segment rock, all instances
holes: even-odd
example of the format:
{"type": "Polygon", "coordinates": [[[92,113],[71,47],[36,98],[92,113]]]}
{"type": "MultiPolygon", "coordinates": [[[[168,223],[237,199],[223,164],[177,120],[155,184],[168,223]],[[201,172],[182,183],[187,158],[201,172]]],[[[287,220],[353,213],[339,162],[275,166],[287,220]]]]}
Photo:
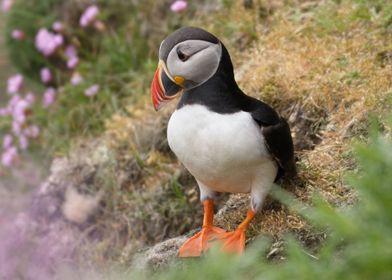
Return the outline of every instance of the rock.
{"type": "Polygon", "coordinates": [[[185,235],[166,240],[147,249],[143,252],[136,254],[132,262],[132,266],[138,269],[149,269],[158,270],[169,266],[175,264],[180,246],[184,243],[189,236],[185,235]]]}
{"type": "Polygon", "coordinates": [[[84,224],[88,219],[90,217],[95,213],[98,208],[101,199],[104,192],[99,192],[94,195],[85,195],[80,193],[73,187],[69,187],[66,191],[65,195],[65,199],[62,208],[62,212],[65,218],[70,221],[79,224],[84,224]]]}

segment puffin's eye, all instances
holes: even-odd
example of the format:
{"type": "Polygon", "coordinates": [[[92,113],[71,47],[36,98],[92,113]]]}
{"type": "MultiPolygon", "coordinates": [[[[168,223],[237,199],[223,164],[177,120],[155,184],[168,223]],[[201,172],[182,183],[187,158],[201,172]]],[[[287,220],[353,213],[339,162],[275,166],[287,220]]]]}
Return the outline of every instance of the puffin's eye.
{"type": "Polygon", "coordinates": [[[190,56],[187,55],[182,52],[181,50],[177,49],[177,54],[179,59],[184,62],[188,60],[190,56]]]}

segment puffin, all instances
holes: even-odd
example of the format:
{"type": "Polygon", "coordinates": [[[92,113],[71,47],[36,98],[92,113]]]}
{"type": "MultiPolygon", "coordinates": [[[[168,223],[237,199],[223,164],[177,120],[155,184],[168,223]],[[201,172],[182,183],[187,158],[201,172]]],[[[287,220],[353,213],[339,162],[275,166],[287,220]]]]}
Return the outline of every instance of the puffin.
{"type": "Polygon", "coordinates": [[[170,148],[195,179],[200,191],[200,199],[204,207],[204,215],[202,229],[183,244],[179,250],[179,257],[197,257],[206,252],[213,243],[220,242],[223,251],[242,255],[245,247],[245,233],[248,226],[261,207],[273,184],[283,176],[295,176],[296,172],[293,143],[289,126],[285,119],[267,104],[244,93],[239,87],[234,76],[233,65],[227,49],[217,37],[205,30],[197,27],[182,27],[172,33],[163,40],[159,48],[159,63],[154,75],[151,87],[152,102],[156,111],[179,95],[180,99],[167,125],[167,137],[170,148]],[[233,231],[229,232],[213,225],[214,209],[214,200],[218,192],[237,193],[250,193],[250,204],[245,220],[233,231]]]}

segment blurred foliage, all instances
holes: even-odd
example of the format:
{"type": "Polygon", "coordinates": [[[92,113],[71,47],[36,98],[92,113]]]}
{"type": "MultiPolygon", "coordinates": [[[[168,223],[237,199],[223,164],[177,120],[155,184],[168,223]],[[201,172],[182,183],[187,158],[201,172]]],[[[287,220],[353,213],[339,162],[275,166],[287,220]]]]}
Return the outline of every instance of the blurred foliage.
{"type": "Polygon", "coordinates": [[[39,28],[44,27],[50,27],[56,19],[57,15],[55,12],[55,8],[61,3],[61,0],[34,0],[30,1],[16,0],[11,10],[7,15],[6,30],[6,42],[9,54],[9,59],[17,69],[24,75],[32,79],[39,81],[39,72],[42,67],[51,65],[35,48],[35,36],[39,28]],[[19,41],[12,39],[10,35],[13,30],[22,30],[26,36],[25,40],[19,41]]]}
{"type": "Polygon", "coordinates": [[[322,5],[317,8],[314,18],[316,24],[312,30],[314,32],[320,36],[336,32],[349,32],[358,22],[367,23],[374,23],[381,26],[386,30],[390,29],[392,24],[392,1],[374,0],[350,0],[342,1],[327,1],[325,5],[322,5]],[[343,10],[340,9],[345,6],[351,6],[351,9],[347,10],[343,10]]]}

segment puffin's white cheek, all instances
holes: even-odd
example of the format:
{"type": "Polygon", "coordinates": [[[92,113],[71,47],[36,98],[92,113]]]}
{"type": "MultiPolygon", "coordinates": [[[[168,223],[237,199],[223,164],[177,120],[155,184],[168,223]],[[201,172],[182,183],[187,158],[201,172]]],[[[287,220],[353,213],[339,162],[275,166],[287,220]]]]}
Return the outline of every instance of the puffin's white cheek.
{"type": "Polygon", "coordinates": [[[183,67],[180,71],[181,75],[187,80],[189,80],[199,84],[203,83],[213,76],[217,70],[219,65],[221,54],[221,45],[214,45],[196,54],[184,63],[183,67]]]}
{"type": "Polygon", "coordinates": [[[217,44],[209,43],[203,42],[202,47],[205,47],[193,55],[186,61],[181,61],[178,57],[175,51],[176,47],[170,52],[167,61],[167,67],[169,72],[172,77],[179,76],[184,77],[186,80],[191,81],[198,85],[203,83],[214,75],[218,68],[221,56],[222,48],[221,44],[217,44]]]}

